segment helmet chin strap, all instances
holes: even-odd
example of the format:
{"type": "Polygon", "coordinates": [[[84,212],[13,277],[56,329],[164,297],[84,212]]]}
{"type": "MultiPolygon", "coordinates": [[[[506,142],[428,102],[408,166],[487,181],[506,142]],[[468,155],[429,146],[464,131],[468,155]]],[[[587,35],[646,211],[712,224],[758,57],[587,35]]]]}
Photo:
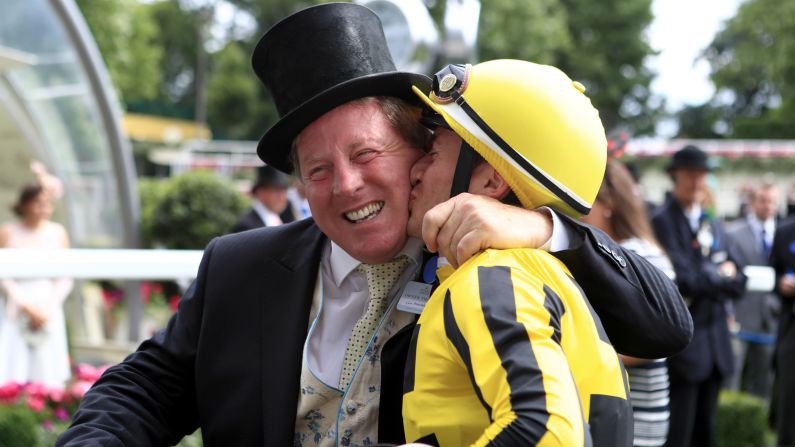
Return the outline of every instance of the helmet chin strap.
{"type": "Polygon", "coordinates": [[[454,197],[459,194],[468,191],[473,171],[476,158],[476,154],[474,149],[467,142],[462,139],[460,150],[451,187],[450,198],[454,197]]]}

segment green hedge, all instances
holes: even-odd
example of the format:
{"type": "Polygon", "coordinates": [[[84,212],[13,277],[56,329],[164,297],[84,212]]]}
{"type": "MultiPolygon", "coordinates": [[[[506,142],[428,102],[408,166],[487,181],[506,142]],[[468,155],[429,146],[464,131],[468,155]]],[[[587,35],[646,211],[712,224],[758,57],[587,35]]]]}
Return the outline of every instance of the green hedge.
{"type": "Polygon", "coordinates": [[[768,409],[764,401],[754,396],[744,393],[724,391],[720,395],[716,419],[716,446],[721,447],[764,447],[772,445],[772,434],[768,429],[768,409]]]}
{"type": "Polygon", "coordinates": [[[36,417],[32,411],[22,406],[12,405],[0,405],[0,447],[35,447],[41,445],[39,437],[39,423],[36,417]]]}
{"type": "Polygon", "coordinates": [[[202,249],[214,237],[228,233],[235,222],[248,209],[248,202],[229,182],[211,173],[199,171],[194,171],[162,181],[143,181],[139,188],[142,212],[141,226],[143,239],[146,246],[161,246],[172,249],[202,249]]]}

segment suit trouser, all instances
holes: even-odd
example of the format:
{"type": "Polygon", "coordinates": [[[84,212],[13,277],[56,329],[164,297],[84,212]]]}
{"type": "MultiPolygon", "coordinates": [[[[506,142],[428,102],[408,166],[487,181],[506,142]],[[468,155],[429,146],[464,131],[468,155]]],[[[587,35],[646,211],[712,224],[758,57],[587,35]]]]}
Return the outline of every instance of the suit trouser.
{"type": "Polygon", "coordinates": [[[670,400],[670,422],[668,439],[666,445],[668,447],[714,447],[715,416],[717,409],[718,395],[722,378],[716,369],[712,373],[706,380],[698,382],[691,382],[671,377],[670,400]]]}
{"type": "Polygon", "coordinates": [[[778,341],[776,364],[776,368],[778,379],[776,418],[778,429],[778,447],[795,447],[795,401],[795,358],[795,325],[790,325],[787,331],[778,341]]]}
{"type": "Polygon", "coordinates": [[[751,343],[735,339],[731,341],[735,357],[735,371],[729,378],[726,385],[730,390],[741,391],[752,394],[768,402],[770,398],[773,374],[772,369],[774,350],[774,346],[770,344],[751,343]]]}

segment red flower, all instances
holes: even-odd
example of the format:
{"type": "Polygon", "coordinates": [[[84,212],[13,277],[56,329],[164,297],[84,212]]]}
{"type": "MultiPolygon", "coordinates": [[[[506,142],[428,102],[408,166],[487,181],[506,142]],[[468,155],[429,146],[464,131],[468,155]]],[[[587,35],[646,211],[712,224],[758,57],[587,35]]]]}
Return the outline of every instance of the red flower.
{"type": "Polygon", "coordinates": [[[158,283],[151,283],[151,290],[152,294],[157,294],[159,295],[163,293],[163,288],[162,284],[158,283]]]}
{"type": "Polygon", "coordinates": [[[55,417],[59,419],[60,421],[65,422],[69,420],[69,415],[67,411],[63,408],[59,407],[54,410],[54,413],[55,417]]]}
{"type": "Polygon", "coordinates": [[[75,369],[75,374],[79,381],[86,381],[92,384],[97,381],[109,366],[95,367],[91,365],[82,363],[78,365],[75,369]]]}
{"type": "Polygon", "coordinates": [[[173,312],[177,312],[179,304],[180,300],[180,296],[178,295],[173,295],[169,300],[170,307],[173,312]]]}
{"type": "Polygon", "coordinates": [[[13,382],[8,382],[0,387],[0,403],[11,403],[15,402],[19,395],[23,387],[19,383],[13,382]]]}
{"type": "Polygon", "coordinates": [[[69,388],[69,392],[77,399],[82,399],[85,394],[91,387],[93,383],[81,380],[81,381],[76,382],[69,388]]]}
{"type": "Polygon", "coordinates": [[[55,403],[60,403],[64,401],[66,394],[63,388],[57,387],[59,388],[51,388],[49,391],[49,400],[55,403]]]}
{"type": "Polygon", "coordinates": [[[45,401],[43,397],[34,395],[30,395],[27,399],[27,404],[29,408],[36,412],[41,412],[45,407],[45,401]]]}

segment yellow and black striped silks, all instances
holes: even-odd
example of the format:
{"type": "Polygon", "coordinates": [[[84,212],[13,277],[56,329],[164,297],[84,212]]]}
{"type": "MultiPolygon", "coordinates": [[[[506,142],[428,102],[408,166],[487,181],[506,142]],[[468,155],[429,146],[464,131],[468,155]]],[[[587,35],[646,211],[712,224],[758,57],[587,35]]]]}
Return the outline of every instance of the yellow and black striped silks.
{"type": "Polygon", "coordinates": [[[419,441],[442,446],[632,446],[632,417],[625,372],[598,319],[564,265],[544,251],[515,249],[511,250],[488,250],[467,262],[441,283],[425,307],[414,333],[406,369],[403,405],[404,428],[409,442],[419,441]]]}

